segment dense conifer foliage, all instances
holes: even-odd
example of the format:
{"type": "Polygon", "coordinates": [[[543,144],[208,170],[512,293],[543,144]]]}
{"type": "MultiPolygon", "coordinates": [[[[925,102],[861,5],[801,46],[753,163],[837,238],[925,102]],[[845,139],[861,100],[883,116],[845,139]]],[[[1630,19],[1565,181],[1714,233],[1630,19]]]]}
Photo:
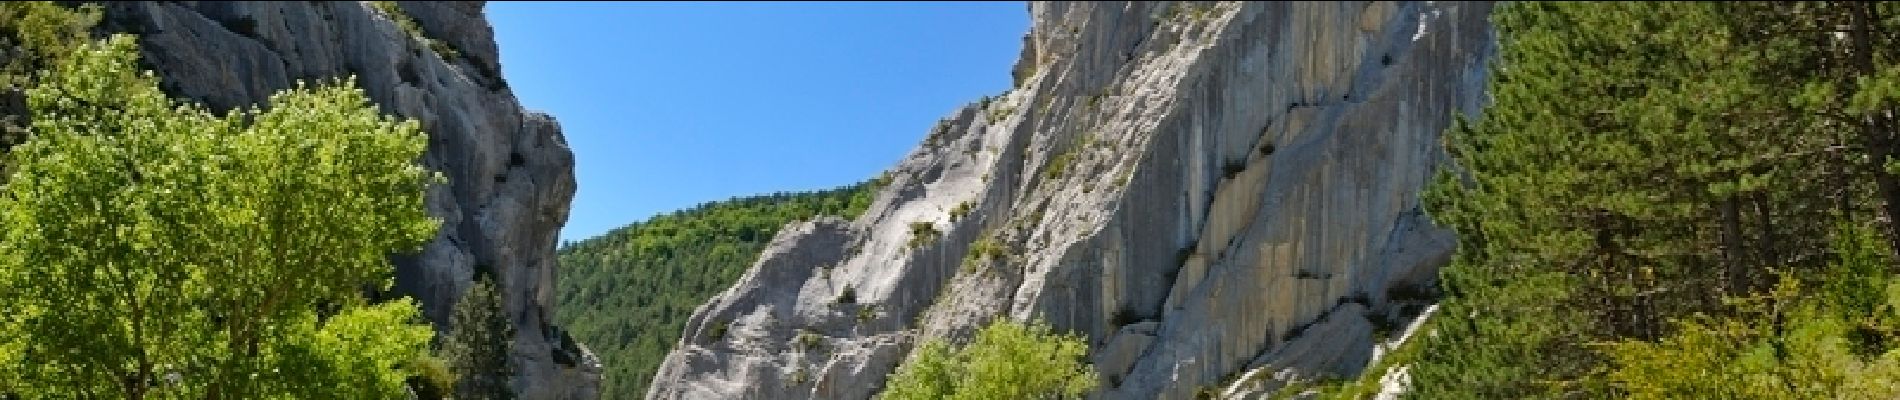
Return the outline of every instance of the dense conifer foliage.
{"type": "Polygon", "coordinates": [[[1895,63],[1900,7],[1877,3],[1527,2],[1500,5],[1493,17],[1502,45],[1489,88],[1491,102],[1482,114],[1446,132],[1454,163],[1426,193],[1430,214],[1460,235],[1458,254],[1441,275],[1447,299],[1414,358],[1410,396],[1422,398],[1891,398],[1897,390],[1900,341],[1892,279],[1900,189],[1895,178],[1895,100],[1900,98],[1900,63],[1895,63]]]}

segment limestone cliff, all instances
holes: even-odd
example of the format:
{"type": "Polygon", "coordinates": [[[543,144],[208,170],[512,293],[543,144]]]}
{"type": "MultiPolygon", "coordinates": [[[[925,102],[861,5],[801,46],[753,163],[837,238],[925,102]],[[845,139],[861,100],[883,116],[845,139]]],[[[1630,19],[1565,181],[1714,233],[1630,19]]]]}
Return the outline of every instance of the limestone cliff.
{"type": "Polygon", "coordinates": [[[1399,2],[1035,2],[1027,7],[1034,23],[1015,70],[1016,89],[955,111],[894,169],[874,204],[858,220],[823,219],[787,226],[735,286],[698,308],[650,387],[649,398],[867,398],[923,337],[963,339],[989,318],[1042,319],[1090,337],[1092,361],[1102,373],[1101,398],[1187,398],[1245,375],[1263,382],[1228,394],[1254,397],[1291,378],[1356,374],[1373,354],[1376,332],[1416,312],[1454,240],[1420,213],[1416,194],[1445,159],[1437,138],[1456,113],[1477,111],[1492,43],[1487,3],[1399,2]],[[1002,250],[967,256],[978,241],[1002,250]]]}
{"type": "Polygon", "coordinates": [[[502,290],[506,310],[516,330],[513,355],[521,371],[514,384],[523,399],[591,399],[598,384],[598,361],[548,319],[556,269],[553,251],[575,187],[572,156],[555,121],[547,115],[523,110],[500,75],[498,52],[480,2],[403,2],[388,14],[366,2],[107,2],[103,30],[139,34],[143,61],[161,77],[163,87],[173,96],[196,100],[218,110],[264,102],[271,93],[293,86],[298,81],[355,75],[368,96],[386,112],[419,120],[431,137],[424,164],[447,175],[449,183],[428,193],[429,212],[444,221],[440,233],[419,255],[397,257],[397,291],[418,298],[426,314],[440,329],[447,322],[450,310],[479,269],[494,273],[502,290]]]}

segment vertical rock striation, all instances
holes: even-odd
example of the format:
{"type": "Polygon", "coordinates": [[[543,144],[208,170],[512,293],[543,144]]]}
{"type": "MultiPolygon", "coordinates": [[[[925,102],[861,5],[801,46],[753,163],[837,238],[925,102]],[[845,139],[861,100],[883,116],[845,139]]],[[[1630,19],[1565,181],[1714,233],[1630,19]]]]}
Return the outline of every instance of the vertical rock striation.
{"type": "Polygon", "coordinates": [[[439,2],[397,1],[401,15],[388,15],[365,2],[113,2],[106,4],[105,30],[139,34],[143,61],[160,76],[164,89],[174,96],[202,102],[216,110],[265,102],[271,93],[308,81],[352,75],[384,112],[420,120],[431,139],[423,164],[448,176],[449,184],[431,190],[427,203],[432,215],[443,219],[442,231],[419,254],[397,257],[397,291],[417,298],[439,331],[445,328],[453,305],[478,273],[494,275],[503,293],[505,309],[517,332],[513,355],[520,370],[514,385],[522,399],[584,399],[596,397],[600,367],[592,354],[552,323],[550,314],[556,273],[554,251],[575,187],[572,156],[557,124],[550,116],[523,110],[500,75],[498,51],[480,2],[439,2]],[[423,36],[443,42],[435,47],[395,23],[397,18],[413,20],[423,36]]]}
{"type": "Polygon", "coordinates": [[[1016,89],[954,111],[898,166],[867,212],[855,221],[820,219],[786,227],[737,284],[694,311],[681,340],[656,374],[648,398],[868,398],[920,340],[935,337],[964,340],[990,318],[1042,319],[1090,337],[1091,359],[1103,377],[1097,394],[1104,398],[1188,398],[1246,375],[1270,381],[1356,374],[1372,356],[1378,329],[1415,312],[1453,247],[1454,237],[1422,216],[1416,196],[1445,158],[1437,140],[1456,114],[1477,111],[1493,40],[1487,19],[1490,3],[1398,2],[1037,2],[1028,6],[1034,24],[1015,68],[1016,89]]]}

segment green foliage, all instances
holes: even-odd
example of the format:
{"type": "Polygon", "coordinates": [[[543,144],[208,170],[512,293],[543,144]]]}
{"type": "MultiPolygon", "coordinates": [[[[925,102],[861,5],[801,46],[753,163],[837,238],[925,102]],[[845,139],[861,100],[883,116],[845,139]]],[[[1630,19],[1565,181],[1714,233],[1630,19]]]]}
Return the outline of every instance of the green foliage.
{"type": "Polygon", "coordinates": [[[941,237],[941,232],[936,229],[934,223],[929,221],[916,221],[910,223],[910,238],[907,244],[912,249],[918,248],[931,243],[941,237]]]}
{"type": "Polygon", "coordinates": [[[924,144],[925,147],[933,147],[939,145],[943,139],[945,134],[949,133],[951,120],[945,119],[940,119],[933,127],[925,139],[924,144]]]}
{"type": "Polygon", "coordinates": [[[955,222],[967,215],[973,210],[973,203],[968,200],[961,202],[949,212],[949,217],[951,222],[955,222]]]}
{"type": "Polygon", "coordinates": [[[1079,398],[1096,386],[1096,371],[1086,363],[1087,345],[1080,336],[1052,333],[1048,325],[1038,322],[1026,324],[1000,319],[982,329],[971,344],[955,350],[937,340],[926,341],[915,350],[919,355],[891,375],[881,399],[1004,399],[1079,398]]]}
{"type": "Polygon", "coordinates": [[[1009,249],[992,235],[985,235],[970,245],[962,262],[962,266],[965,271],[973,270],[983,263],[1007,258],[1009,254],[1009,249]]]}
{"type": "MultiPolygon", "coordinates": [[[[870,204],[877,182],[889,182],[889,173],[877,180],[824,191],[774,194],[707,203],[617,229],[601,236],[565,245],[558,251],[562,270],[556,293],[556,320],[599,355],[603,364],[602,398],[641,398],[662,358],[676,344],[693,309],[732,284],[756,260],[758,254],[784,224],[823,215],[839,215],[853,219],[870,204]]],[[[716,340],[726,336],[728,321],[715,321],[701,339],[716,340]]]]}
{"type": "MultiPolygon", "coordinates": [[[[1877,272],[1865,275],[1843,274],[1832,276],[1849,284],[1829,284],[1818,292],[1803,289],[1798,279],[1784,279],[1774,292],[1745,301],[1739,314],[1725,317],[1699,316],[1682,320],[1678,332],[1656,342],[1624,341],[1609,349],[1616,366],[1608,375],[1635,399],[1709,398],[1766,399],[1828,398],[1835,399],[1890,399],[1900,395],[1900,351],[1895,351],[1895,330],[1900,328],[1900,284],[1877,272]],[[1884,287],[1865,287],[1877,283],[1884,287]]],[[[1872,230],[1848,228],[1837,239],[1843,260],[1835,265],[1836,272],[1875,272],[1892,265],[1887,250],[1872,230]]]]}
{"type": "MultiPolygon", "coordinates": [[[[278,347],[275,364],[258,365],[249,378],[243,375],[230,376],[234,381],[261,387],[258,398],[298,398],[387,399],[405,394],[409,380],[416,371],[406,367],[416,360],[428,358],[427,346],[434,333],[421,317],[418,307],[407,297],[393,301],[362,307],[349,308],[319,323],[314,313],[305,313],[292,322],[286,331],[291,332],[278,347]],[[277,382],[260,381],[271,375],[281,376],[277,382]]],[[[163,392],[188,393],[188,388],[157,388],[163,392]]],[[[220,393],[246,393],[228,389],[220,393]]]]}
{"type": "MultiPolygon", "coordinates": [[[[889,185],[894,180],[895,176],[892,171],[884,171],[877,177],[864,184],[868,186],[867,192],[873,193],[889,185]]],[[[867,202],[868,200],[869,194],[866,195],[867,202]]]]}
{"type": "Polygon", "coordinates": [[[76,9],[63,7],[47,1],[0,2],[0,38],[7,47],[17,48],[19,53],[11,54],[4,68],[8,84],[23,85],[30,83],[25,79],[37,71],[42,71],[52,66],[54,61],[63,58],[88,41],[88,32],[101,18],[100,6],[89,4],[76,9]]]}
{"type": "Polygon", "coordinates": [[[1008,118],[1016,109],[1012,106],[998,106],[994,108],[988,108],[986,104],[987,111],[986,116],[988,123],[989,124],[993,125],[1008,118]]]}
{"type": "Polygon", "coordinates": [[[802,384],[809,383],[812,377],[808,368],[802,365],[800,365],[795,367],[787,379],[795,384],[802,384]]]}
{"type": "Polygon", "coordinates": [[[1177,24],[1179,23],[1205,21],[1215,15],[1217,3],[1212,2],[1172,2],[1163,12],[1155,23],[1158,24],[1164,21],[1177,24]]]}
{"type": "Polygon", "coordinates": [[[823,337],[816,333],[808,329],[801,328],[794,338],[794,342],[802,351],[814,351],[821,350],[823,345],[823,337]]]}
{"type": "MultiPolygon", "coordinates": [[[[1353,400],[1370,399],[1383,390],[1385,386],[1382,379],[1396,367],[1412,365],[1420,350],[1419,340],[1415,339],[1401,343],[1395,348],[1389,349],[1383,357],[1371,364],[1354,379],[1324,379],[1312,383],[1310,389],[1317,394],[1316,398],[1332,400],[1353,400]]],[[[1271,378],[1269,374],[1256,374],[1253,379],[1258,380],[1271,378]]],[[[1429,331],[1432,320],[1427,320],[1424,329],[1429,331]]]]}
{"type": "Polygon", "coordinates": [[[150,73],[137,70],[135,43],[128,35],[80,46],[28,91],[35,135],[8,155],[15,169],[0,204],[0,316],[0,360],[0,390],[38,399],[53,394],[78,397],[387,398],[403,396],[408,372],[398,366],[425,355],[432,330],[417,321],[415,303],[405,299],[370,305],[363,291],[384,292],[391,285],[389,254],[415,251],[434,234],[438,223],[423,208],[424,189],[441,178],[416,164],[428,142],[416,123],[382,117],[350,80],[319,88],[300,87],[271,96],[269,110],[243,109],[221,116],[167,99],[150,73]]]}
{"type": "Polygon", "coordinates": [[[510,354],[514,332],[503,308],[501,294],[489,279],[478,279],[463,295],[454,307],[451,319],[452,330],[443,342],[443,352],[456,379],[455,390],[457,399],[505,400],[514,398],[510,383],[516,372],[510,354]]]}
{"type": "Polygon", "coordinates": [[[369,1],[370,6],[386,16],[405,33],[421,42],[445,61],[450,61],[460,56],[460,52],[446,41],[429,37],[424,32],[420,26],[412,17],[402,10],[401,6],[395,1],[369,1]]]}
{"type": "Polygon", "coordinates": [[[1043,169],[1043,173],[1047,179],[1057,179],[1063,177],[1068,171],[1070,164],[1073,160],[1074,156],[1074,151],[1067,151],[1056,155],[1049,160],[1047,164],[1043,169]]]}
{"type": "Polygon", "coordinates": [[[1034,77],[1040,67],[1040,63],[1036,60],[1025,60],[1019,63],[1017,68],[1012,69],[1012,88],[1021,88],[1028,79],[1034,77]]]}
{"type": "MultiPolygon", "coordinates": [[[[0,86],[31,87],[36,76],[56,72],[50,69],[58,59],[66,57],[76,48],[88,40],[88,32],[100,19],[100,7],[89,4],[76,9],[66,8],[46,1],[20,1],[16,2],[0,2],[0,50],[7,55],[4,64],[0,64],[0,86]]],[[[0,109],[0,140],[0,154],[25,141],[29,132],[30,119],[27,110],[0,109]]],[[[11,169],[0,164],[0,183],[11,169]]]]}
{"type": "Polygon", "coordinates": [[[852,286],[847,284],[840,293],[834,300],[834,303],[839,304],[854,304],[857,302],[855,290],[852,286]]]}
{"type": "Polygon", "coordinates": [[[707,340],[719,340],[723,339],[730,326],[729,321],[720,320],[713,323],[706,332],[707,340]]]}
{"type": "MultiPolygon", "coordinates": [[[[1878,77],[1896,60],[1892,37],[1863,35],[1900,27],[1900,20],[1871,21],[1878,29],[1833,31],[1869,14],[1895,15],[1896,5],[1856,3],[1513,2],[1499,5],[1493,15],[1500,47],[1488,86],[1491,103],[1476,120],[1459,120],[1444,136],[1456,167],[1435,179],[1421,200],[1434,219],[1460,236],[1456,258],[1440,274],[1446,299],[1429,334],[1421,336],[1409,394],[1419,398],[1834,397],[1840,384],[1831,370],[1874,375],[1879,360],[1847,361],[1830,344],[1840,328],[1825,315],[1885,302],[1868,296],[1891,284],[1875,271],[1893,262],[1828,264],[1838,253],[1826,244],[1835,220],[1887,225],[1890,179],[1880,167],[1893,151],[1883,117],[1892,111],[1878,77]],[[1770,290],[1775,281],[1803,287],[1819,281],[1836,300],[1793,306],[1787,290],[1770,290]],[[1732,300],[1765,298],[1780,306],[1769,313],[1732,300]]],[[[1845,317],[1847,337],[1877,337],[1879,317],[1845,317]]],[[[1884,349],[1881,340],[1862,340],[1865,348],[1884,349]]]]}
{"type": "Polygon", "coordinates": [[[888,379],[884,391],[878,398],[886,400],[932,399],[950,399],[958,390],[966,374],[961,355],[941,340],[927,340],[912,351],[917,354],[888,379]]]}
{"type": "Polygon", "coordinates": [[[411,374],[410,385],[416,392],[419,399],[445,399],[452,398],[454,387],[457,379],[446,361],[438,357],[427,355],[421,355],[406,362],[402,367],[406,371],[411,374]]]}

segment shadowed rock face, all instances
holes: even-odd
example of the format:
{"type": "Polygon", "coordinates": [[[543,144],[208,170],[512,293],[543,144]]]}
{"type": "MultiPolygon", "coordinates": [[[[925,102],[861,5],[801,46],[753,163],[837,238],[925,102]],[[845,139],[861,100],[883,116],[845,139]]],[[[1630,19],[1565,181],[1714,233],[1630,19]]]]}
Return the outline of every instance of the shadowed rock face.
{"type": "MultiPolygon", "coordinates": [[[[1186,398],[1248,372],[1267,380],[1357,374],[1374,352],[1375,327],[1418,307],[1417,288],[1428,287],[1452,250],[1454,238],[1421,214],[1416,196],[1445,158],[1437,140],[1455,114],[1477,111],[1492,45],[1487,3],[1399,2],[1039,2],[1028,5],[1034,23],[1013,73],[1020,83],[1006,94],[955,110],[897,167],[871,207],[858,220],[821,219],[787,226],[735,286],[696,309],[679,343],[656,374],[648,398],[868,398],[923,338],[942,337],[961,342],[991,318],[1038,319],[1087,335],[1101,379],[1100,398],[1186,398]],[[965,257],[980,237],[1007,248],[997,258],[965,257]],[[930,224],[936,236],[913,242],[916,223],[930,224]],[[848,289],[855,301],[839,302],[848,289]]],[[[1279,386],[1265,383],[1228,393],[1248,397],[1279,386]]]]}
{"type": "Polygon", "coordinates": [[[439,38],[460,53],[447,60],[364,2],[110,2],[106,8],[105,30],[139,34],[143,62],[161,77],[162,85],[172,96],[200,101],[217,110],[265,102],[271,93],[308,81],[354,75],[371,100],[387,113],[418,119],[431,138],[423,163],[447,176],[450,184],[432,189],[427,202],[431,214],[443,220],[442,230],[419,254],[396,256],[398,293],[416,297],[439,331],[445,328],[453,305],[478,273],[493,273],[502,289],[505,308],[517,332],[513,356],[520,369],[514,385],[523,399],[587,399],[596,397],[600,368],[594,356],[551,322],[550,310],[556,275],[555,252],[557,230],[564,224],[574,190],[573,159],[557,123],[547,115],[523,110],[499,74],[498,52],[480,2],[404,2],[398,4],[428,37],[439,38]]]}

